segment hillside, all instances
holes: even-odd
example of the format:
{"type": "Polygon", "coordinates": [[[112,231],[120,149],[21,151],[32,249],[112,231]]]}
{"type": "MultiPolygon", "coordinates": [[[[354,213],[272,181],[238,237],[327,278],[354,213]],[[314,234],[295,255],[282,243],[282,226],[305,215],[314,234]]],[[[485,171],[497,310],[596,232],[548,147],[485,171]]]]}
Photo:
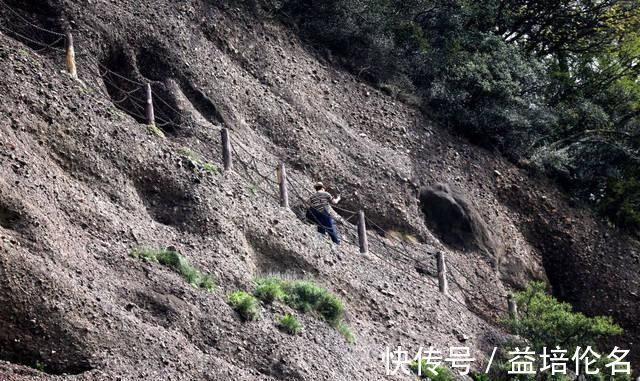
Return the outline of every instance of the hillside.
{"type": "Polygon", "coordinates": [[[609,314],[627,330],[615,345],[631,348],[635,369],[640,366],[638,313],[640,244],[610,227],[525,166],[518,167],[497,154],[475,146],[441,128],[420,111],[394,99],[330,63],[278,21],[237,7],[203,1],[49,1],[0,3],[1,126],[0,131],[0,333],[0,379],[5,380],[369,380],[388,379],[381,357],[387,347],[470,346],[480,368],[493,349],[510,337],[498,321],[506,316],[507,295],[534,279],[549,280],[556,295],[587,314],[609,314]],[[279,305],[264,307],[262,321],[244,322],[226,302],[227,291],[250,290],[256,276],[276,273],[315,281],[343,299],[355,343],[350,345],[332,326],[310,315],[299,314],[305,331],[296,337],[281,332],[273,322],[290,308],[279,305]],[[425,222],[419,191],[444,182],[468,199],[485,225],[492,244],[463,248],[448,245],[425,222]],[[302,218],[305,200],[319,179],[343,197],[340,214],[351,222],[338,226],[347,240],[337,248],[302,218]],[[168,268],[129,256],[131,249],[139,247],[174,247],[202,271],[212,274],[218,286],[212,293],[193,287],[168,268]],[[150,81],[163,138],[149,132],[141,113],[144,83],[150,81]],[[70,28],[74,33],[79,82],[64,72],[64,40],[35,26],[60,33],[70,28]],[[291,210],[278,206],[275,169],[283,160],[290,180],[291,210]],[[370,234],[370,254],[361,256],[356,241],[353,211],[365,212],[370,234]],[[450,267],[450,298],[438,292],[435,253],[444,252],[450,267]],[[234,170],[222,171],[221,128],[228,128],[232,137],[234,170]],[[31,369],[41,363],[48,375],[31,369]],[[14,31],[49,48],[19,37],[14,31]]]}

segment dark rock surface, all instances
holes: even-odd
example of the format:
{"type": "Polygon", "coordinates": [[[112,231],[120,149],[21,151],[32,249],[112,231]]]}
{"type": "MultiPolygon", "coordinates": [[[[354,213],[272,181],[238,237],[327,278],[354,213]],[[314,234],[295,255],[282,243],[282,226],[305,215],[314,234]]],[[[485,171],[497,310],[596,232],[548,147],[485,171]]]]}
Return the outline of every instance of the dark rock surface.
{"type": "Polygon", "coordinates": [[[459,193],[455,192],[446,184],[438,184],[420,191],[421,208],[424,214],[427,225],[445,243],[459,249],[466,250],[482,250],[498,259],[498,248],[485,222],[472,205],[459,193]]]}

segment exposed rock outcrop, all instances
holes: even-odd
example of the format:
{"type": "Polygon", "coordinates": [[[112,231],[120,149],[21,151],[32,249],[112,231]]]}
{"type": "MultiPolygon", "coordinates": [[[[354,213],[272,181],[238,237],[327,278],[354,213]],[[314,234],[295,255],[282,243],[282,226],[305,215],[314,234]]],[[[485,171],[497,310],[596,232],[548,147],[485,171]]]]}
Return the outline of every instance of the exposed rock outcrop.
{"type": "Polygon", "coordinates": [[[483,219],[472,205],[459,193],[453,191],[448,184],[437,184],[421,191],[420,196],[421,207],[427,224],[445,243],[459,249],[468,250],[477,249],[483,251],[491,256],[497,266],[499,262],[500,249],[490,230],[483,219]]]}

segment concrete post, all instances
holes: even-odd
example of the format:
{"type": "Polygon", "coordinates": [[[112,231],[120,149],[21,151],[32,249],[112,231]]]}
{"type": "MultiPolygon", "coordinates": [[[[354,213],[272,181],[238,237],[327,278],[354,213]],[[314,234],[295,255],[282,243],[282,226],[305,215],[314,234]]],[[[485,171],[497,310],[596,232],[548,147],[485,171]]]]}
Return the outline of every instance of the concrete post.
{"type": "Polygon", "coordinates": [[[364,254],[368,254],[368,240],[366,227],[366,223],[364,211],[360,210],[359,212],[358,229],[359,244],[360,248],[360,253],[364,254]]]}
{"type": "Polygon", "coordinates": [[[146,83],[146,104],[145,111],[146,115],[147,123],[150,126],[155,126],[155,117],[153,101],[153,96],[151,87],[150,83],[146,83]]]}
{"type": "Polygon", "coordinates": [[[66,61],[67,72],[73,77],[71,78],[78,79],[77,72],[74,47],[73,37],[71,32],[67,32],[65,41],[66,61]]]}
{"type": "Polygon", "coordinates": [[[438,283],[440,292],[448,296],[448,288],[447,273],[444,253],[439,251],[436,256],[437,266],[438,283]]]}
{"type": "Polygon", "coordinates": [[[281,207],[289,208],[289,203],[287,183],[285,163],[281,162],[278,168],[278,176],[280,195],[280,199],[281,207]]]}
{"type": "Polygon", "coordinates": [[[232,164],[231,143],[228,128],[223,128],[221,131],[222,144],[223,162],[223,167],[226,172],[232,170],[232,164]]]}

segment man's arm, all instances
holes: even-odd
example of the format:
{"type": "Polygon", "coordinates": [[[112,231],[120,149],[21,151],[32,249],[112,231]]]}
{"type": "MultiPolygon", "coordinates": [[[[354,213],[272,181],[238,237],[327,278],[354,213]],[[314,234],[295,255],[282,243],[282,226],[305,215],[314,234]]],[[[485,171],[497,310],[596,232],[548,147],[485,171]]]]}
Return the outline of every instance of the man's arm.
{"type": "Polygon", "coordinates": [[[330,216],[336,221],[344,225],[346,225],[346,221],[330,206],[328,206],[327,210],[330,216]]]}

